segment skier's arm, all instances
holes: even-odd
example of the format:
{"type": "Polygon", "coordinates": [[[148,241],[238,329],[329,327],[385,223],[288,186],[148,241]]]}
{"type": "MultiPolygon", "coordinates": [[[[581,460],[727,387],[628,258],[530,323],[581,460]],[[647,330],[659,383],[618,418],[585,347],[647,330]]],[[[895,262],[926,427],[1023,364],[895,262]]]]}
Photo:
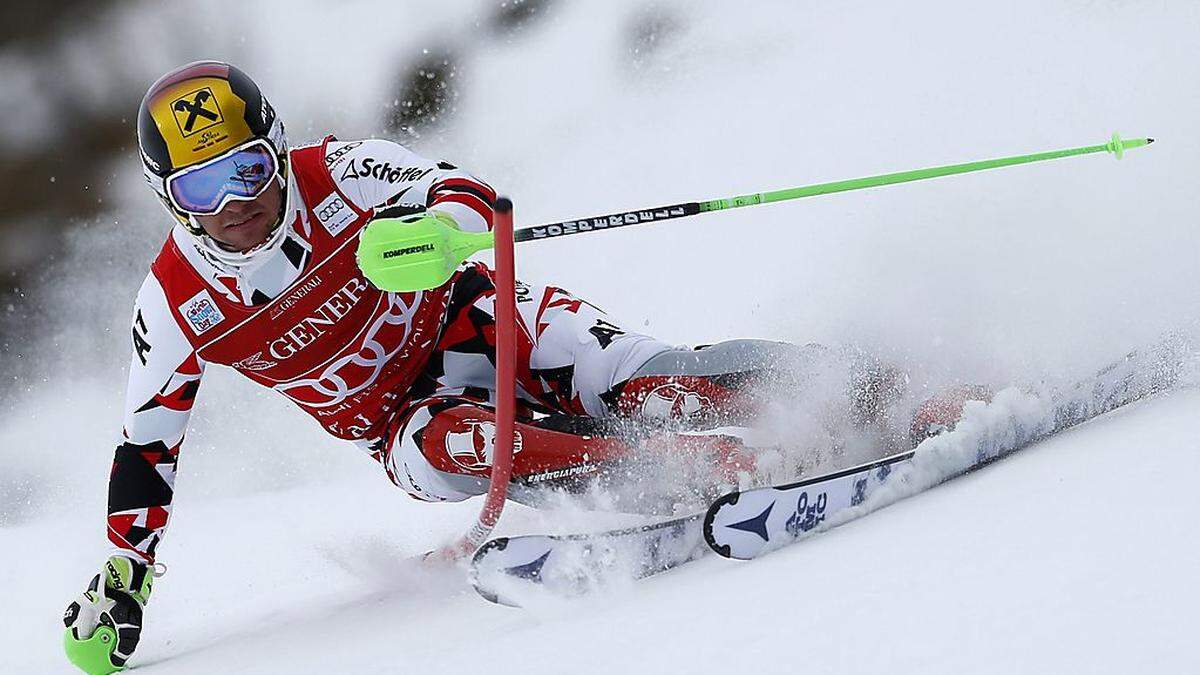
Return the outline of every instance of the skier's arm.
{"type": "Polygon", "coordinates": [[[121,667],[137,647],[155,573],[154,555],[167,523],[173,489],[176,460],[203,367],[170,312],[160,283],[150,274],[138,293],[131,330],[133,354],[126,396],[123,439],[115,454],[109,481],[108,537],[115,549],[78,599],[69,604],[63,618],[68,633],[64,639],[68,655],[76,665],[95,662],[94,649],[87,646],[101,627],[107,628],[109,645],[99,643],[109,666],[121,667]]]}
{"type": "Polygon", "coordinates": [[[496,195],[491,187],[479,179],[447,162],[427,159],[394,142],[379,139],[345,143],[333,141],[327,145],[326,160],[331,173],[341,192],[362,209],[408,206],[416,210],[423,208],[448,214],[462,231],[483,232],[491,229],[496,195]]]}
{"type": "Polygon", "coordinates": [[[108,506],[108,538],[118,553],[152,565],[156,549],[165,531],[170,511],[177,457],[204,366],[170,312],[163,290],[152,274],[143,284],[136,302],[131,333],[133,348],[125,405],[123,438],[116,450],[110,476],[108,506]]]}

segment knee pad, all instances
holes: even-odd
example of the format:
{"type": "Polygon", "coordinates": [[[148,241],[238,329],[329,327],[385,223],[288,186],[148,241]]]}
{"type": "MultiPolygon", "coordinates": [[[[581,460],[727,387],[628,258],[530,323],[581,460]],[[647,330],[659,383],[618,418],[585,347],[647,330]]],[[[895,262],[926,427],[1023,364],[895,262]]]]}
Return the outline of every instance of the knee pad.
{"type": "Polygon", "coordinates": [[[487,492],[491,460],[489,445],[494,446],[494,417],[488,416],[485,409],[465,404],[450,408],[432,403],[419,406],[409,412],[388,440],[387,451],[384,457],[384,465],[390,479],[415,498],[427,501],[459,501],[487,492]],[[465,413],[469,410],[477,414],[469,421],[465,413]],[[457,422],[461,429],[453,428],[457,422]]]}
{"type": "MultiPolygon", "coordinates": [[[[411,411],[390,436],[383,463],[392,481],[414,497],[428,501],[459,501],[488,491],[495,446],[496,429],[494,412],[474,402],[440,400],[420,405],[411,411]]],[[[588,424],[578,429],[563,426],[553,427],[517,422],[514,437],[513,481],[522,485],[557,484],[568,478],[576,478],[599,472],[604,463],[626,456],[629,450],[627,442],[615,434],[606,434],[601,426],[588,424]]]]}

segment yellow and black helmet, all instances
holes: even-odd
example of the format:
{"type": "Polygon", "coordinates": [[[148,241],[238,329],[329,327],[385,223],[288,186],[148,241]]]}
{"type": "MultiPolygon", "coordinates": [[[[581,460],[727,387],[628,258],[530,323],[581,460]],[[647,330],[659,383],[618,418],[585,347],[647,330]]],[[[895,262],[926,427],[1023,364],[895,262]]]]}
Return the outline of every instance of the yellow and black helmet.
{"type": "Polygon", "coordinates": [[[167,180],[173,173],[204,162],[257,139],[265,139],[279,160],[279,177],[287,187],[287,145],[283,127],[270,104],[255,83],[244,72],[226,62],[202,61],[188,64],[165,74],[149,88],[141,104],[138,116],[138,141],[146,178],[169,211],[193,234],[203,236],[203,231],[188,213],[177,208],[167,196],[167,180]]]}

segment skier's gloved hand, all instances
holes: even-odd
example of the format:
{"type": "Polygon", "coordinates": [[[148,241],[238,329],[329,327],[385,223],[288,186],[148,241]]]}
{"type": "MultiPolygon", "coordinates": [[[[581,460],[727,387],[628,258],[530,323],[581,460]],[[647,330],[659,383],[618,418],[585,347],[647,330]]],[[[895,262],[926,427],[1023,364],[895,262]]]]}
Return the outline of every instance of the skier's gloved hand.
{"type": "Polygon", "coordinates": [[[64,648],[70,661],[89,675],[107,674],[122,669],[138,644],[142,625],[143,611],[151,592],[156,570],[140,562],[118,554],[109,558],[100,573],[93,578],[82,595],[68,606],[64,616],[64,648]]]}
{"type": "Polygon", "coordinates": [[[361,233],[356,254],[358,264],[365,277],[379,289],[394,292],[411,292],[431,290],[443,286],[451,279],[456,269],[472,254],[490,248],[494,242],[490,233],[464,232],[451,214],[435,209],[394,217],[386,210],[378,214],[361,233]]]}

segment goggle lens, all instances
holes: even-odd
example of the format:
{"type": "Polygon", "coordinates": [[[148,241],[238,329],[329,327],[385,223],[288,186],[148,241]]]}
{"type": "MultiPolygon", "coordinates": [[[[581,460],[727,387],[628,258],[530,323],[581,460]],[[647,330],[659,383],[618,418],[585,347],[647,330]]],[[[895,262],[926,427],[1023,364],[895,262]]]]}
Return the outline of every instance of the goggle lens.
{"type": "Polygon", "coordinates": [[[263,193],[277,174],[278,168],[276,156],[267,143],[260,140],[198,166],[189,168],[168,178],[167,189],[172,202],[180,210],[197,215],[210,215],[218,213],[228,201],[254,199],[263,193]]]}

